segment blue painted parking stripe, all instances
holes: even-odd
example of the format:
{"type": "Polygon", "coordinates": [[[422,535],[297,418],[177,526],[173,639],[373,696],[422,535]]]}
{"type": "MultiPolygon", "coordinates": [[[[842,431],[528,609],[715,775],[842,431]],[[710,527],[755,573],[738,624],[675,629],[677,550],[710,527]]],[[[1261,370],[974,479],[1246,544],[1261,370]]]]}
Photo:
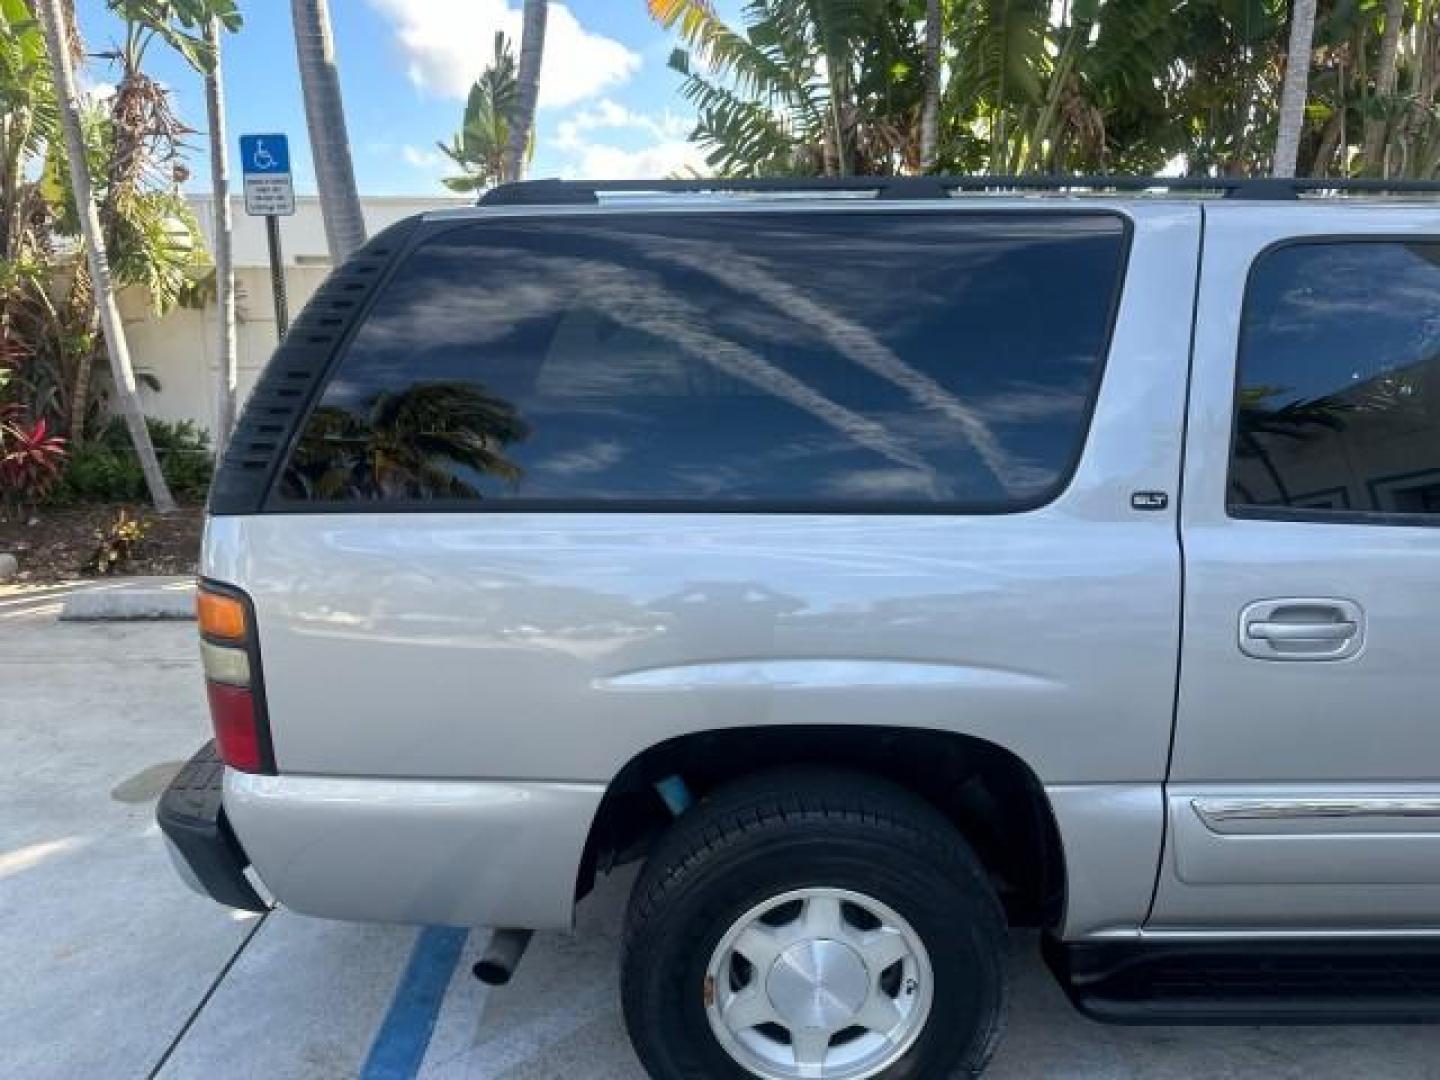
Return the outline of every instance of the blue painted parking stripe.
{"type": "Polygon", "coordinates": [[[468,935],[468,930],[442,927],[427,927],[418,934],[405,971],[396,989],[386,1015],[372,1043],[360,1075],[363,1080],[412,1080],[417,1076],[433,1033],[444,996],[468,935]]]}

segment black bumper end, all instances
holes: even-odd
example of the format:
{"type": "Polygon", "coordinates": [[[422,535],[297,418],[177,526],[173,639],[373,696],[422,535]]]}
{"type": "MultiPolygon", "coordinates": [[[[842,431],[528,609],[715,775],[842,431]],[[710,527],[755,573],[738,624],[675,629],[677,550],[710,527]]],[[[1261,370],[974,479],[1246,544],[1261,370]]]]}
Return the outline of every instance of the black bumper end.
{"type": "Polygon", "coordinates": [[[186,764],[161,797],[157,810],[157,820],[161,829],[203,890],[217,902],[231,907],[262,913],[269,909],[243,872],[249,861],[224,817],[222,801],[224,767],[211,740],[186,764]]]}

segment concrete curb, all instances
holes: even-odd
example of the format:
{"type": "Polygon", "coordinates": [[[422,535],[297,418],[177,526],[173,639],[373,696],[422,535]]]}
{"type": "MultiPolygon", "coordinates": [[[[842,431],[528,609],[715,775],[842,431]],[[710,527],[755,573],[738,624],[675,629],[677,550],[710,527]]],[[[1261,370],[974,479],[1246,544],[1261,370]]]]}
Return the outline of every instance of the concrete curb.
{"type": "Polygon", "coordinates": [[[75,593],[66,598],[59,616],[60,621],[170,621],[191,620],[195,619],[193,587],[169,588],[139,587],[88,590],[75,593]]]}

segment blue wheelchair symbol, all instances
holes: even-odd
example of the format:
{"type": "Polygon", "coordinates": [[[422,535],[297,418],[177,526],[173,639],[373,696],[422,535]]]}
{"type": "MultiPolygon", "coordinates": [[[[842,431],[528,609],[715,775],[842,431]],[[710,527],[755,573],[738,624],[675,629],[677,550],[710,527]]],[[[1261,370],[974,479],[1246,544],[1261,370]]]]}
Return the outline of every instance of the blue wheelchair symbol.
{"type": "Polygon", "coordinates": [[[288,173],[290,169],[287,137],[282,134],[257,134],[241,136],[241,157],[242,171],[246,174],[265,174],[288,173]]]}

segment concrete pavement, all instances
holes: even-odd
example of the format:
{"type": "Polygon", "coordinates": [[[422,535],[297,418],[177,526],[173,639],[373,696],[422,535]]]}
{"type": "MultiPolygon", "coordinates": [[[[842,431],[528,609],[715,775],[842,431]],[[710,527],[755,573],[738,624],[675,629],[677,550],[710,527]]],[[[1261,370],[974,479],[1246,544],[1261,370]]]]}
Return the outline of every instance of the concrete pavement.
{"type": "MultiPolygon", "coordinates": [[[[330,923],[278,911],[262,919],[228,912],[187,892],[169,868],[153,820],[154,798],[178,763],[209,736],[192,624],[58,623],[59,590],[0,593],[0,1041],[0,1077],[42,1080],[99,1077],[310,1079],[358,1076],[398,1006],[397,990],[415,956],[415,929],[330,923]]],[[[1014,942],[1016,990],[1008,1036],[989,1076],[1002,1080],[1025,1078],[1264,1078],[1268,1080],[1351,1080],[1356,1077],[1440,1078],[1440,1028],[1109,1028],[1075,1015],[1037,960],[1034,939],[1018,934],[1014,942]]],[[[416,1075],[431,1080],[641,1078],[624,1036],[616,990],[618,927],[630,875],[619,875],[583,906],[577,935],[539,935],[510,987],[488,991],[467,974],[484,945],[485,931],[472,931],[454,965],[416,1075]]]]}
{"type": "Polygon", "coordinates": [[[245,921],[177,895],[158,842],[152,794],[206,734],[203,690],[196,676],[192,627],[139,627],[128,624],[61,625],[55,621],[55,591],[6,596],[0,603],[0,943],[0,1077],[144,1076],[246,933],[245,921]]]}

